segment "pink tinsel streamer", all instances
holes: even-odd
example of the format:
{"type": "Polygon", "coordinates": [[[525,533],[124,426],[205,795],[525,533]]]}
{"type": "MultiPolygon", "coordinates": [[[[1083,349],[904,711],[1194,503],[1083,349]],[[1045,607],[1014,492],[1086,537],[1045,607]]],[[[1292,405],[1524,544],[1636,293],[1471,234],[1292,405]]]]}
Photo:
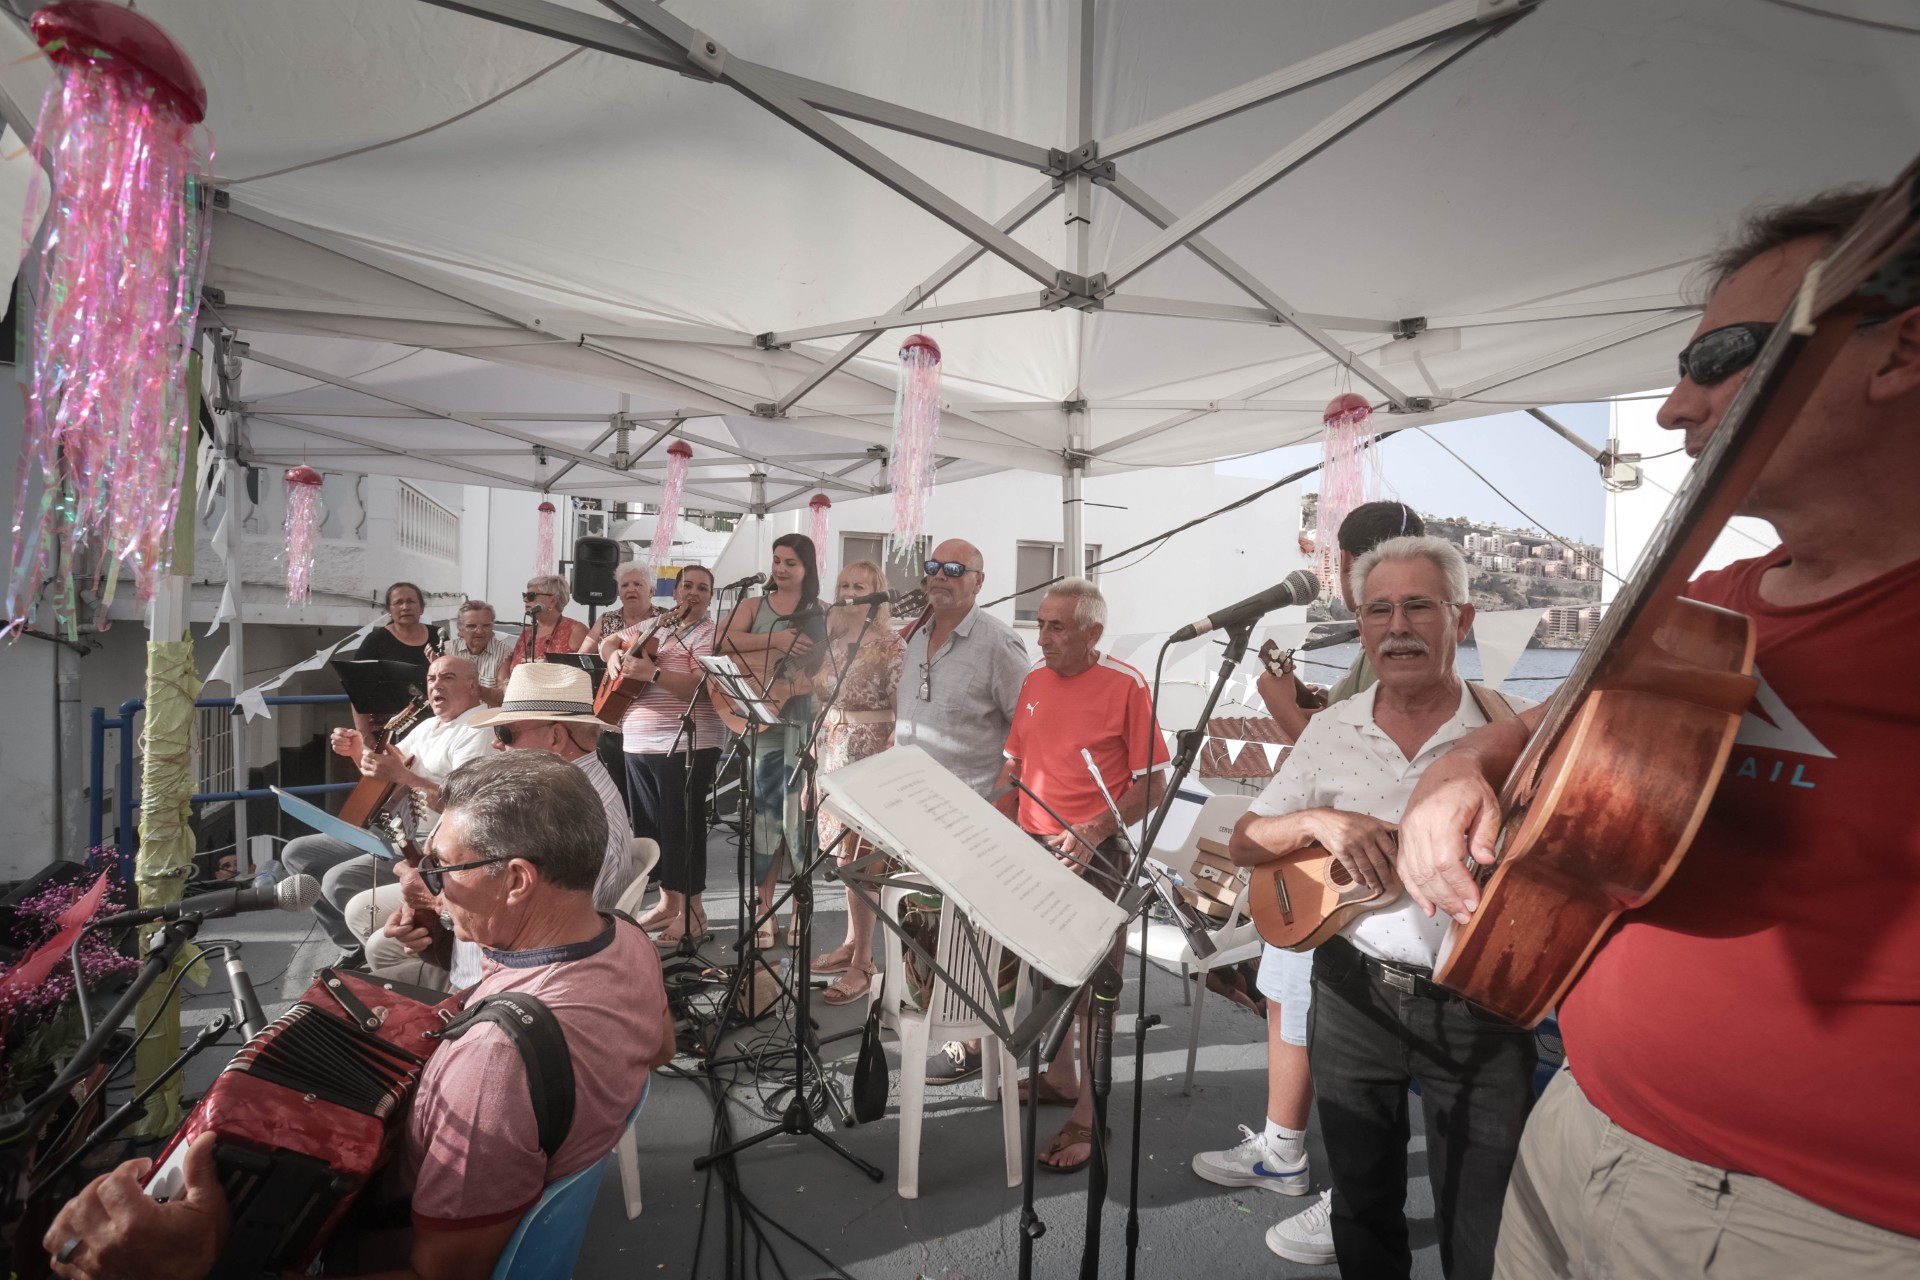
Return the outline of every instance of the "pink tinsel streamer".
{"type": "Polygon", "coordinates": [[[1347,515],[1357,506],[1380,498],[1381,486],[1376,456],[1370,444],[1373,434],[1371,410],[1363,407],[1334,414],[1326,419],[1318,506],[1316,545],[1317,570],[1328,598],[1338,599],[1339,557],[1338,530],[1347,515]]]}
{"type": "Polygon", "coordinates": [[[536,539],[536,560],[531,576],[544,576],[554,573],[556,561],[556,507],[549,501],[543,501],[538,508],[536,539]]]}
{"type": "Polygon", "coordinates": [[[919,554],[921,538],[925,528],[927,508],[935,482],[936,453],[941,413],[940,352],[930,341],[910,339],[901,349],[889,473],[894,497],[894,525],[888,543],[888,556],[895,559],[919,554]]]}
{"type": "Polygon", "coordinates": [[[211,208],[199,185],[212,160],[169,98],[154,93],[137,77],[86,63],[60,69],[43,102],[34,148],[52,174],[44,221],[35,221],[41,204],[39,167],[27,203],[23,279],[35,297],[29,332],[29,378],[6,609],[9,624],[23,624],[35,612],[43,583],[55,579],[54,609],[69,629],[77,623],[73,576],[93,573],[105,607],[122,572],[133,572],[142,605],[168,567],[190,422],[186,369],[192,347],[211,208]]]}
{"type": "Polygon", "coordinates": [[[319,484],[289,478],[287,486],[286,546],[287,598],[289,605],[303,604],[309,601],[318,534],[321,488],[319,484]]]}
{"type": "Polygon", "coordinates": [[[673,540],[681,508],[683,494],[690,470],[691,449],[677,440],[668,450],[668,459],[649,557],[650,566],[657,570],[671,560],[673,540]]]}
{"type": "Polygon", "coordinates": [[[831,503],[824,495],[817,495],[810,503],[810,536],[814,544],[819,567],[823,576],[827,571],[827,558],[826,553],[831,503]]]}

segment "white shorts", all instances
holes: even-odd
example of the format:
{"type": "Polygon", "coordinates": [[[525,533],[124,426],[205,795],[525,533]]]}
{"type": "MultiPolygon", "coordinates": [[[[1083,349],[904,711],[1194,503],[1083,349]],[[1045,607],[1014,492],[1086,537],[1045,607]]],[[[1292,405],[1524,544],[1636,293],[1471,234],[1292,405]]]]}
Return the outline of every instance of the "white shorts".
{"type": "Polygon", "coordinates": [[[1286,950],[1267,945],[1263,949],[1256,980],[1257,989],[1269,1001],[1268,1018],[1279,1016],[1280,1036],[1288,1045],[1305,1046],[1307,1042],[1308,1012],[1311,1002],[1312,953],[1286,950]]]}

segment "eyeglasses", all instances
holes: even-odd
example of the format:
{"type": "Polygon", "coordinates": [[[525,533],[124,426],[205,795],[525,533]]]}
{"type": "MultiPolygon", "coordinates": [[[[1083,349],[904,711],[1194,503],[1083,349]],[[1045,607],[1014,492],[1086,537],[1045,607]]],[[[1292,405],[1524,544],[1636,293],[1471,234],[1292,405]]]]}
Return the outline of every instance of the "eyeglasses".
{"type": "Polygon", "coordinates": [[[1359,618],[1365,625],[1380,625],[1390,623],[1396,611],[1401,613],[1409,626],[1419,626],[1434,621],[1443,608],[1454,607],[1446,602],[1416,596],[1397,603],[1385,600],[1377,600],[1366,602],[1360,606],[1357,612],[1359,618]]]}
{"type": "Polygon", "coordinates": [[[1777,325],[1772,322],[1746,322],[1726,326],[1703,334],[1696,338],[1678,354],[1679,375],[1703,387],[1716,385],[1752,364],[1777,325]]]}
{"type": "Polygon", "coordinates": [[[522,600],[532,600],[542,598],[552,598],[552,593],[548,592],[532,591],[525,591],[522,596],[522,600]]]}
{"type": "Polygon", "coordinates": [[[941,574],[950,579],[959,579],[969,572],[980,571],[962,562],[927,560],[923,566],[924,577],[931,578],[941,574]]]}
{"type": "Polygon", "coordinates": [[[450,873],[511,861],[515,855],[500,856],[447,866],[439,865],[434,854],[428,854],[421,859],[416,869],[429,892],[437,896],[444,891],[444,877],[450,873]]]}
{"type": "Polygon", "coordinates": [[[514,729],[512,725],[503,724],[492,727],[496,741],[503,746],[511,746],[514,739],[514,729]]]}

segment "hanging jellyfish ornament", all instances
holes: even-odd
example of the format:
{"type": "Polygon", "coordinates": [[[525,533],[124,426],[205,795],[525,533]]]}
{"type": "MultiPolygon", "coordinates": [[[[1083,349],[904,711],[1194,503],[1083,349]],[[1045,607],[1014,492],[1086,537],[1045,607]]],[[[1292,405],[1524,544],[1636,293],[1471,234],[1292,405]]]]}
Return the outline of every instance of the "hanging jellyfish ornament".
{"type": "Polygon", "coordinates": [[[927,508],[935,482],[936,454],[941,412],[941,351],[935,340],[918,333],[906,340],[899,352],[900,369],[897,387],[890,466],[894,503],[894,526],[888,542],[888,556],[895,559],[917,557],[925,527],[927,508]]]}
{"type": "Polygon", "coordinates": [[[543,576],[552,574],[555,570],[556,558],[556,507],[551,501],[543,500],[537,508],[536,547],[536,561],[531,576],[543,576]]]}
{"type": "Polygon", "coordinates": [[[1350,391],[1334,398],[1323,413],[1324,437],[1315,549],[1321,582],[1330,584],[1338,582],[1339,562],[1338,530],[1346,515],[1356,507],[1377,498],[1380,490],[1377,456],[1372,453],[1371,405],[1365,397],[1350,391]]]}
{"type": "Polygon", "coordinates": [[[694,450],[683,440],[676,439],[667,448],[668,459],[650,552],[650,565],[655,571],[669,562],[683,495],[694,450]]]}
{"type": "Polygon", "coordinates": [[[306,465],[300,465],[286,471],[287,501],[285,556],[287,579],[287,604],[305,604],[309,599],[320,525],[322,520],[321,491],[323,480],[320,472],[306,465]]]}
{"type": "Polygon", "coordinates": [[[810,518],[810,536],[814,544],[816,556],[823,569],[826,561],[825,551],[827,543],[830,510],[832,506],[830,498],[822,492],[814,495],[809,501],[810,518]]]}
{"type": "Polygon", "coordinates": [[[122,574],[132,573],[143,606],[170,565],[175,518],[192,429],[186,364],[192,347],[212,206],[204,185],[212,160],[198,126],[207,112],[205,88],[180,48],[142,14],[103,0],[61,0],[34,13],[30,29],[57,71],[44,99],[32,145],[38,162],[29,199],[22,267],[22,363],[27,365],[27,395],[6,603],[6,631],[29,624],[50,581],[52,610],[70,635],[77,629],[76,576],[92,574],[103,613],[122,574]]]}

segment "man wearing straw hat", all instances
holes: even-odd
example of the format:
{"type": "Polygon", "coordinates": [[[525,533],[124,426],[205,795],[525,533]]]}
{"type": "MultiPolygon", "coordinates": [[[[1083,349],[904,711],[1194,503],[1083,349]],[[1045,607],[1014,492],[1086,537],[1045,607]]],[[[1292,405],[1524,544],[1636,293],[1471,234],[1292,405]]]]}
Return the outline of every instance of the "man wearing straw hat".
{"type": "MultiPolygon", "coordinates": [[[[584,774],[603,804],[608,824],[606,848],[592,895],[596,908],[611,910],[634,878],[629,842],[631,826],[624,802],[596,752],[597,737],[609,727],[592,714],[593,681],[583,670],[555,663],[527,663],[513,669],[500,707],[476,712],[468,723],[493,730],[495,750],[542,750],[571,762],[584,774]]],[[[365,939],[368,968],[384,976],[425,986],[459,989],[479,980],[480,952],[476,944],[454,941],[450,970],[428,957],[437,933],[414,924],[415,908],[438,909],[433,898],[410,868],[401,869],[401,883],[376,889],[356,899],[347,912],[350,920],[383,922],[365,939]]]]}

